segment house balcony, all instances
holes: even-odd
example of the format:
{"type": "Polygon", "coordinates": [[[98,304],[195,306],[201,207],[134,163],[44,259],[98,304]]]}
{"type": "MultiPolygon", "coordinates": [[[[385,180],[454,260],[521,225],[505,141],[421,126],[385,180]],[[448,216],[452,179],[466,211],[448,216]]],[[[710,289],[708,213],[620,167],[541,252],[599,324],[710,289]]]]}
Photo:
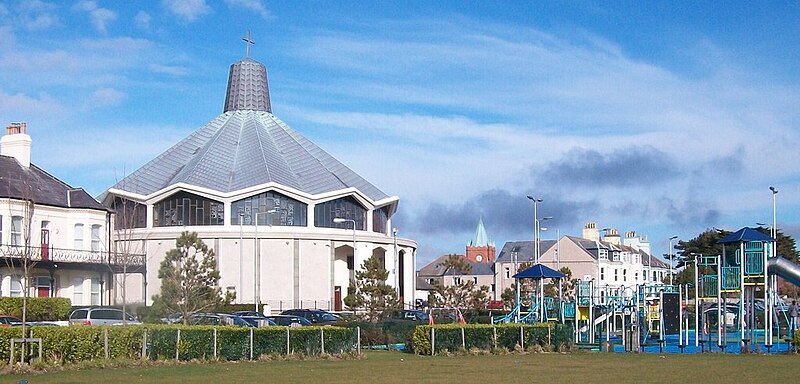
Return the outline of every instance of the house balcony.
{"type": "Polygon", "coordinates": [[[4,259],[7,265],[20,265],[25,258],[42,267],[54,266],[58,264],[62,267],[87,268],[94,268],[101,267],[109,269],[115,273],[144,273],[146,269],[146,254],[130,254],[115,252],[110,252],[70,249],[36,246],[24,246],[2,245],[0,249],[0,258],[4,259]]]}

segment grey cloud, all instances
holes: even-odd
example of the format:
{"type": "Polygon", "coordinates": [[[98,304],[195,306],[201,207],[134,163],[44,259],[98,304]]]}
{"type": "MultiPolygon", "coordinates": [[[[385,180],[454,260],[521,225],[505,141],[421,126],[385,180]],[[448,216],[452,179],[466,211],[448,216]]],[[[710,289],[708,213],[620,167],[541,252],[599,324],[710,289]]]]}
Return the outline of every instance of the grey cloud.
{"type": "Polygon", "coordinates": [[[534,176],[542,183],[554,183],[558,185],[577,186],[613,186],[626,187],[638,185],[651,185],[655,183],[662,183],[680,175],[675,161],[670,155],[651,146],[635,146],[606,153],[583,148],[574,148],[569,151],[560,159],[549,163],[540,170],[533,169],[534,176]]]}

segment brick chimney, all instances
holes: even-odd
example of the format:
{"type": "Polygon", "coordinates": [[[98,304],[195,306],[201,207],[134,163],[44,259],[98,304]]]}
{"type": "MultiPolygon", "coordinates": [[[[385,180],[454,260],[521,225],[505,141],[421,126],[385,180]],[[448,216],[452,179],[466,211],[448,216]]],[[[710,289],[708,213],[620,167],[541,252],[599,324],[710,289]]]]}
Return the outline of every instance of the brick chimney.
{"type": "Polygon", "coordinates": [[[26,168],[30,166],[31,150],[31,138],[26,132],[26,123],[22,122],[18,123],[11,123],[6,129],[6,133],[0,140],[0,155],[14,157],[22,166],[26,168]]]}

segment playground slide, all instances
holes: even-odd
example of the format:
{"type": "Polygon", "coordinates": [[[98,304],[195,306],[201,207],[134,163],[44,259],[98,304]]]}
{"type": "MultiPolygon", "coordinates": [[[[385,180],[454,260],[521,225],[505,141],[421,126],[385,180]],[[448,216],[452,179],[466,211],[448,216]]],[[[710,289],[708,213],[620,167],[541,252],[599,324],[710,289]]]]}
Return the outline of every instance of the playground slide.
{"type": "Polygon", "coordinates": [[[775,274],[781,277],[795,285],[800,287],[800,265],[794,263],[782,257],[775,257],[769,259],[767,263],[769,274],[775,274]]]}

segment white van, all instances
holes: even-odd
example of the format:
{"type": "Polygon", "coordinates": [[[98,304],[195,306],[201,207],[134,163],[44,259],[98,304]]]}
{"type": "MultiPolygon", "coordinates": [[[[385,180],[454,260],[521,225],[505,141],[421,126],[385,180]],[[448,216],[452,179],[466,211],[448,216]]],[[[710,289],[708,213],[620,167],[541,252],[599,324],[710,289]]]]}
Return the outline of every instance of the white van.
{"type": "Polygon", "coordinates": [[[69,317],[69,321],[70,325],[122,325],[124,319],[127,324],[142,324],[135,317],[120,310],[115,308],[101,307],[93,307],[91,308],[87,308],[77,309],[72,312],[69,317]]]}

